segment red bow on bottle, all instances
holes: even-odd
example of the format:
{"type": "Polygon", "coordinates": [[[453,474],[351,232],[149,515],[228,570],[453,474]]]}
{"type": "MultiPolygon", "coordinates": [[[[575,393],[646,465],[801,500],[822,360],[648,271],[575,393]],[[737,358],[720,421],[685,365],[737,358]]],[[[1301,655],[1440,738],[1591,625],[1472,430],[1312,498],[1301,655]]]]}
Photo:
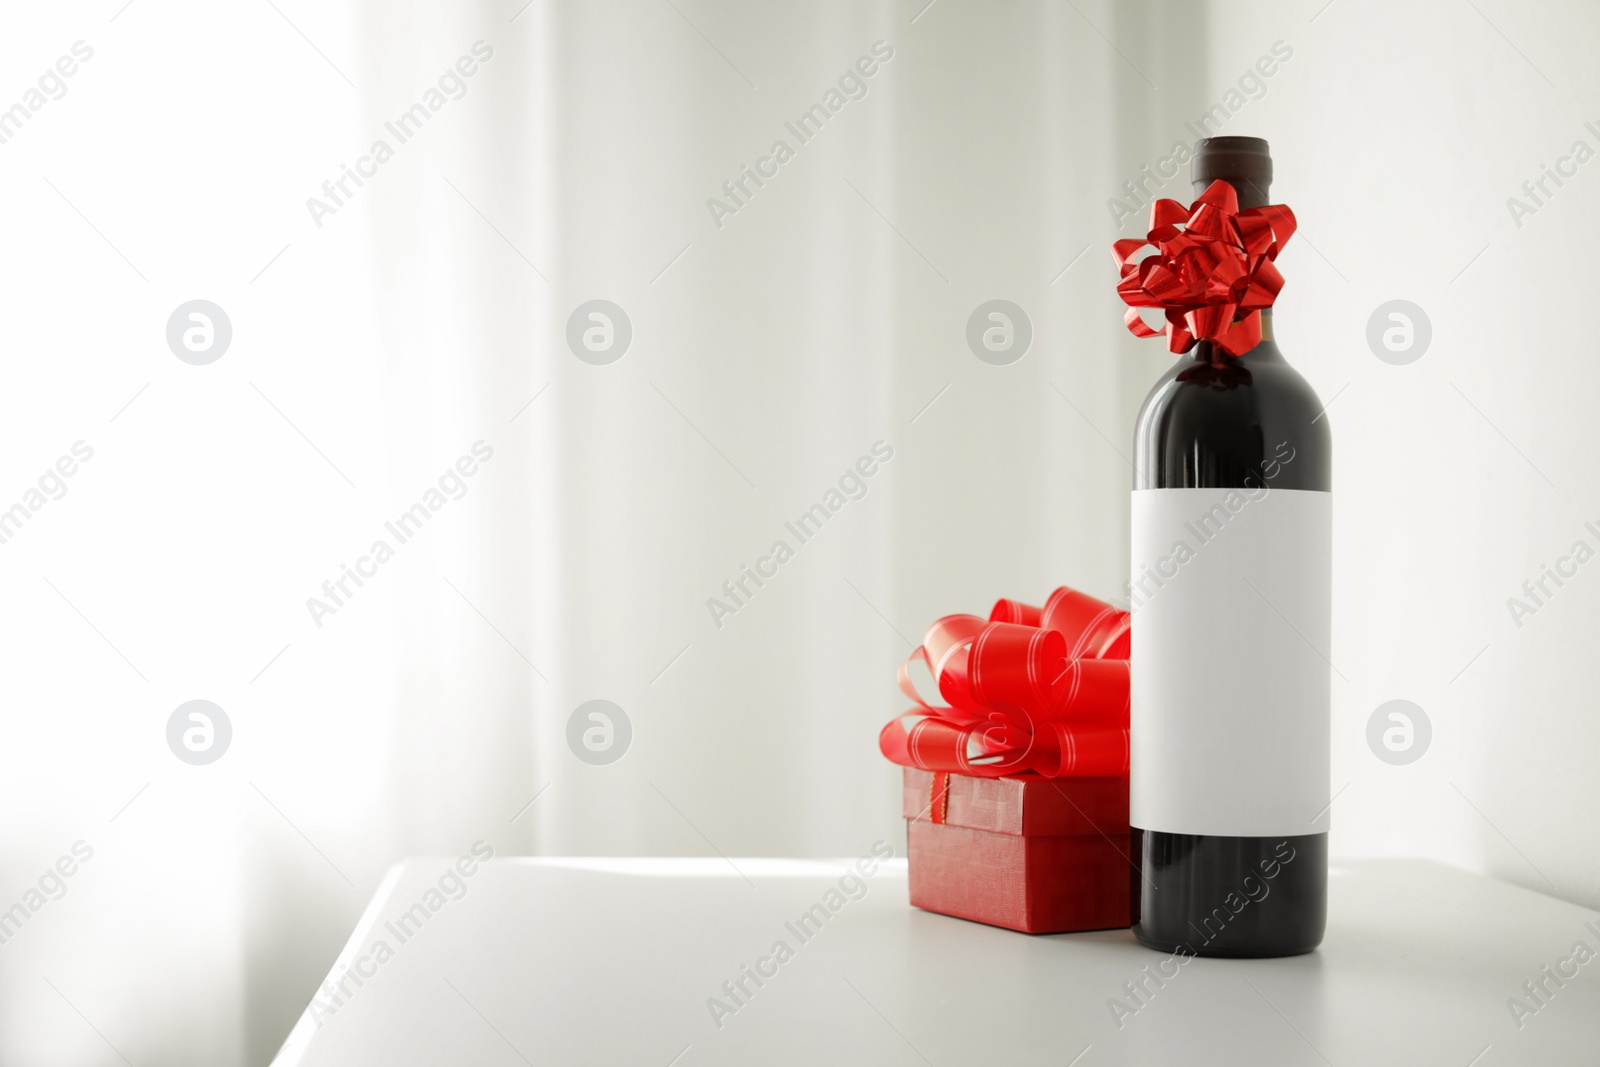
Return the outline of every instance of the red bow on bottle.
{"type": "Polygon", "coordinates": [[[1043,609],[1004,599],[997,602],[988,620],[962,614],[943,617],[930,626],[924,642],[899,670],[900,687],[919,706],[889,722],[880,733],[880,750],[891,762],[920,769],[996,778],[1031,771],[1043,776],[1120,776],[1128,773],[1129,613],[1063,586],[1053,593],[1043,609]],[[919,659],[929,668],[948,707],[926,704],[910,681],[909,667],[919,659]]]}
{"type": "Polygon", "coordinates": [[[1169,198],[1153,203],[1148,237],[1115,241],[1113,258],[1122,273],[1117,292],[1129,306],[1124,322],[1137,337],[1153,337],[1165,332],[1172,353],[1186,352],[1199,340],[1213,341],[1231,356],[1240,356],[1261,342],[1260,310],[1272,306],[1285,280],[1272,263],[1297,228],[1295,217],[1287,205],[1270,205],[1239,211],[1236,191],[1225,181],[1217,180],[1188,208],[1169,198]],[[1146,326],[1137,309],[1144,307],[1165,308],[1167,324],[1163,331],[1146,326]],[[1148,244],[1157,247],[1157,252],[1134,263],[1134,252],[1148,244]]]}

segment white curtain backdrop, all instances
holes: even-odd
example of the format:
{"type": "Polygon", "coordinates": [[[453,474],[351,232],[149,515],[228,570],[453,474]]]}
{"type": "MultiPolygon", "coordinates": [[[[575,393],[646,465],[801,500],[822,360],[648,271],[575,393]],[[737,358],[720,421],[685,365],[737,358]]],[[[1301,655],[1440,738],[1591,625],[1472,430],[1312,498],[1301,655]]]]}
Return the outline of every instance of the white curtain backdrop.
{"type": "MultiPolygon", "coordinates": [[[[936,616],[1067,585],[1117,598],[1125,571],[1132,420],[1168,355],[1123,330],[1106,249],[1140,229],[1109,206],[1220,103],[1224,132],[1266,136],[1303,229],[1284,256],[1279,340],[1330,406],[1336,441],[1335,801],[1335,855],[1426,855],[1599,904],[1589,643],[1600,595],[1586,571],[1519,628],[1503,604],[1600,516],[1587,443],[1589,275],[1560,268],[1599,220],[1588,168],[1519,228],[1503,201],[1585,131],[1600,17],[1574,5],[1558,33],[1509,5],[1251,4],[733,4],[699,0],[330,4],[115,1],[5,12],[0,55],[18,97],[80,39],[94,54],[0,149],[8,231],[0,283],[8,297],[0,507],[9,507],[81,439],[94,457],[0,549],[9,744],[0,748],[0,909],[24,896],[80,840],[94,853],[0,948],[0,1062],[256,1065],[269,1062],[391,863],[488,842],[498,854],[859,855],[879,837],[901,846],[897,773],[876,754],[877,729],[902,707],[894,670],[936,616]],[[1433,319],[1432,351],[1410,368],[1378,362],[1364,342],[1372,309],[1395,297],[1419,302],[1433,319]],[[1410,768],[1378,763],[1364,741],[1368,715],[1400,696],[1432,715],[1434,749],[1410,768]],[[225,708],[234,734],[224,757],[200,767],[176,759],[164,732],[175,707],[194,698],[225,708]],[[231,347],[205,367],[176,360],[163,332],[174,307],[213,300],[231,319],[231,347]],[[1011,365],[980,362],[965,338],[974,309],[1000,298],[1024,309],[1033,341],[1011,365]],[[619,706],[632,731],[624,756],[596,766],[568,746],[569,718],[592,699],[619,706]],[[567,343],[569,317],[595,299],[623,309],[632,337],[613,363],[581,360],[567,343]],[[786,527],[837,489],[844,502],[804,543],[786,527]],[[832,100],[838,109],[803,142],[787,125],[832,100]],[[759,586],[744,576],[782,540],[790,550],[759,586]],[[1278,41],[1293,52],[1254,82],[1240,81],[1278,41]],[[430,517],[403,540],[388,527],[420,502],[430,517]]],[[[1186,167],[1160,193],[1189,199],[1186,167]]]]}

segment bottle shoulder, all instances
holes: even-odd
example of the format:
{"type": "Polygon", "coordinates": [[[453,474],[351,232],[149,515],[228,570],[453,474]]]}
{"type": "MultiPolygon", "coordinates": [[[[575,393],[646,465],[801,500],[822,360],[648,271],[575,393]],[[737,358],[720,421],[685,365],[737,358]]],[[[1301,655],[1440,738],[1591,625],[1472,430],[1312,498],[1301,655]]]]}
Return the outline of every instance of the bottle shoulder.
{"type": "Polygon", "coordinates": [[[1331,434],[1321,401],[1306,379],[1283,358],[1274,342],[1266,341],[1240,358],[1209,359],[1201,349],[1184,356],[1157,381],[1142,405],[1135,429],[1135,488],[1239,487],[1271,470],[1273,487],[1325,491],[1331,490],[1331,434]]]}

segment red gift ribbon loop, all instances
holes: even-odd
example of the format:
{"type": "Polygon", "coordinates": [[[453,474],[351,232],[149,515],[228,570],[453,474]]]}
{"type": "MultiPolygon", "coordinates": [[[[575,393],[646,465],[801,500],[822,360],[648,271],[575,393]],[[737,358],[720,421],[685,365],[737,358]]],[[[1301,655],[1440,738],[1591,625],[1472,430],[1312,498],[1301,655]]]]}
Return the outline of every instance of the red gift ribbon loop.
{"type": "Polygon", "coordinates": [[[1230,356],[1241,356],[1261,341],[1260,310],[1272,306],[1285,281],[1273,262],[1298,226],[1292,211],[1285,205],[1268,205],[1239,211],[1236,191],[1226,181],[1216,180],[1188,207],[1167,198],[1152,204],[1150,229],[1145,237],[1120,240],[1113,244],[1113,257],[1122,277],[1116,290],[1129,307],[1124,320],[1131,333],[1143,339],[1165,333],[1172,353],[1186,352],[1199,340],[1211,341],[1230,356]],[[1162,308],[1167,321],[1164,329],[1154,329],[1141,319],[1138,308],[1162,308]],[[1157,251],[1136,262],[1135,252],[1152,245],[1157,251]]]}
{"type": "Polygon", "coordinates": [[[1051,777],[1066,775],[1120,776],[1127,773],[1129,613],[1064,586],[1053,593],[1042,608],[1007,599],[997,601],[987,621],[972,615],[947,615],[931,625],[923,642],[899,669],[900,689],[918,705],[886,725],[880,734],[880,750],[894,763],[937,772],[993,777],[1030,772],[1051,777]],[[918,660],[928,668],[947,706],[932,706],[915,690],[909,670],[918,660]]]}

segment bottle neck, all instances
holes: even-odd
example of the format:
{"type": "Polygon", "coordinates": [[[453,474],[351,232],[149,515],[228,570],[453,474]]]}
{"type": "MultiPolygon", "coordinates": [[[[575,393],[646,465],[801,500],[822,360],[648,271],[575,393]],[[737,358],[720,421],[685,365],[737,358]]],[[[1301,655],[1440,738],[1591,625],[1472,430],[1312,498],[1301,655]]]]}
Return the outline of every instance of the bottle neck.
{"type": "MultiPolygon", "coordinates": [[[[1225,174],[1218,176],[1234,188],[1241,211],[1256,207],[1266,206],[1269,202],[1270,181],[1243,175],[1225,174]]],[[[1272,308],[1267,308],[1261,312],[1261,340],[1263,345],[1268,345],[1267,351],[1275,353],[1275,339],[1272,320],[1272,308]]],[[[1194,181],[1196,195],[1202,193],[1209,182],[1194,181]]]]}
{"type": "Polygon", "coordinates": [[[1227,366],[1234,361],[1248,358],[1248,364],[1254,364],[1281,361],[1283,357],[1276,345],[1272,322],[1272,309],[1268,308],[1261,311],[1261,340],[1255,347],[1238,357],[1229,356],[1220,347],[1209,341],[1201,341],[1193,348],[1191,357],[1194,362],[1210,364],[1218,367],[1227,366]]]}
{"type": "MultiPolygon", "coordinates": [[[[1255,179],[1245,176],[1219,175],[1220,180],[1225,181],[1234,188],[1241,211],[1269,204],[1270,182],[1255,179]]],[[[1197,180],[1192,183],[1194,193],[1197,197],[1210,185],[1210,181],[1197,180]]]]}
{"type": "MultiPolygon", "coordinates": [[[[1204,141],[1196,158],[1192,184],[1196,197],[1204,192],[1214,181],[1221,180],[1233,188],[1240,212],[1270,204],[1270,188],[1273,172],[1265,141],[1249,138],[1221,137],[1204,141]]],[[[1282,360],[1275,342],[1272,308],[1260,312],[1261,341],[1246,355],[1251,363],[1282,360]]],[[[1221,366],[1231,359],[1209,342],[1201,342],[1195,350],[1197,360],[1221,366]]]]}

